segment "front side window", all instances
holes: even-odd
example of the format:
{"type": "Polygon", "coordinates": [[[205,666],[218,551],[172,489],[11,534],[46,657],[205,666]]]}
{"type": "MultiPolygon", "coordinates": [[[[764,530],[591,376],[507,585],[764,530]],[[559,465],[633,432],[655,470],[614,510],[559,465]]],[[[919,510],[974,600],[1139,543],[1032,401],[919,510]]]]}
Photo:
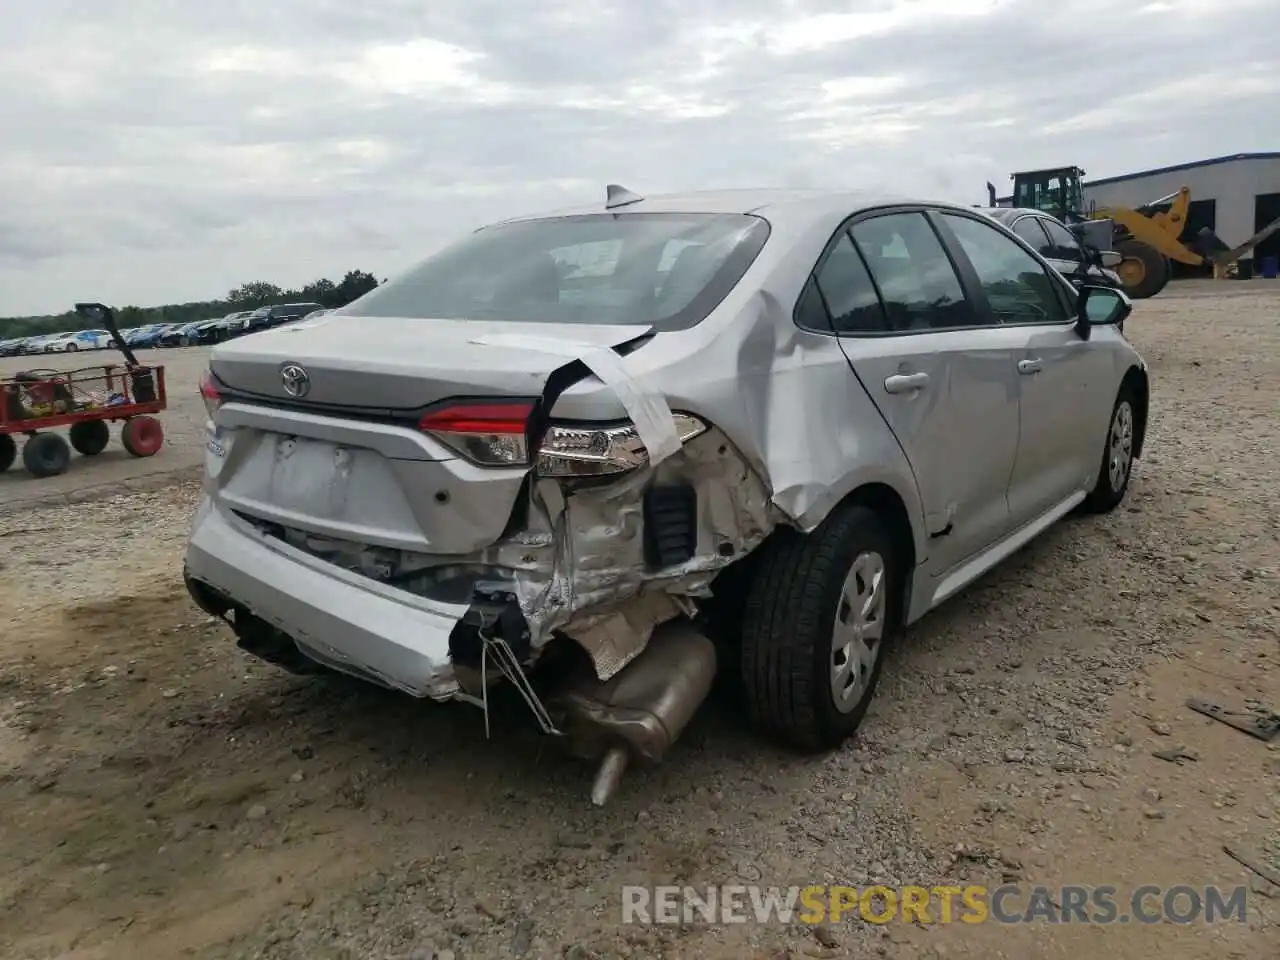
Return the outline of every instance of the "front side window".
{"type": "Polygon", "coordinates": [[[880,292],[891,330],[916,331],[970,326],[979,322],[976,312],[966,297],[954,268],[932,227],[922,212],[883,214],[861,221],[852,227],[850,233],[880,292]]]}
{"type": "Polygon", "coordinates": [[[992,310],[1002,323],[1054,323],[1068,320],[1066,312],[1048,273],[1039,261],[1007,236],[995,228],[972,217],[944,213],[940,215],[950,229],[972,265],[992,310]]]}
{"type": "Polygon", "coordinates": [[[653,324],[660,330],[682,329],[700,322],[740,280],[768,238],[769,226],[763,219],[745,214],[622,214],[575,216],[514,222],[486,228],[438,253],[405,274],[379,286],[335,313],[355,316],[460,319],[542,323],[653,324]]]}

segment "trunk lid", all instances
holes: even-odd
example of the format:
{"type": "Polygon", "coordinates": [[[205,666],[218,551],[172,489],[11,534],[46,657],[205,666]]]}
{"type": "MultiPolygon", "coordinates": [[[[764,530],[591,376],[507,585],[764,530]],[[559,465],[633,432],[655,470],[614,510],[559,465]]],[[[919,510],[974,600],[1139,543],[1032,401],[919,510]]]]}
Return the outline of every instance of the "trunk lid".
{"type": "Polygon", "coordinates": [[[452,396],[539,397],[551,372],[593,349],[619,346],[649,333],[653,328],[641,325],[609,325],[526,323],[329,316],[233,340],[214,349],[210,365],[215,376],[234,391],[284,403],[404,411],[415,410],[452,396]],[[310,385],[301,399],[287,392],[281,370],[286,363],[303,367],[310,385]],[[530,349],[513,342],[523,338],[537,339],[538,349],[530,349]],[[484,343],[486,338],[509,341],[505,343],[484,343]]]}
{"type": "Polygon", "coordinates": [[[448,398],[539,398],[552,372],[593,350],[620,346],[650,333],[650,326],[481,322],[330,316],[237,339],[214,348],[211,371],[229,390],[207,445],[206,468],[209,488],[220,506],[256,522],[264,521],[317,555],[340,554],[345,549],[324,539],[454,559],[486,548],[502,537],[528,468],[481,468],[459,458],[451,449],[414,428],[412,417],[379,418],[378,412],[407,414],[448,398]],[[288,393],[281,367],[302,366],[310,381],[302,397],[288,393]]]}

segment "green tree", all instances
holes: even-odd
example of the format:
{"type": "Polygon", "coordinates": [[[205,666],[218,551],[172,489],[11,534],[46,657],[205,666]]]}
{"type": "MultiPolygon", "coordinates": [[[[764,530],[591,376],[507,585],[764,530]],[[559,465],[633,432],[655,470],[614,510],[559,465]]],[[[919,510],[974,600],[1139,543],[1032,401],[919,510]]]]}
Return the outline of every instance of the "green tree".
{"type": "Polygon", "coordinates": [[[285,291],[275,284],[261,281],[257,281],[244,284],[229,292],[226,299],[233,309],[249,309],[279,300],[284,296],[285,291]]]}

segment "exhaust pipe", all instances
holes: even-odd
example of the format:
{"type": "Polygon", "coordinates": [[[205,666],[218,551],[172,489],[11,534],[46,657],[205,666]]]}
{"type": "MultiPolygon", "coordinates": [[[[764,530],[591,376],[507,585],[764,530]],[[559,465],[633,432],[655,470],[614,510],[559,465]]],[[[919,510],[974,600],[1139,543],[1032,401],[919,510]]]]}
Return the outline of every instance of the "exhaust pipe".
{"type": "Polygon", "coordinates": [[[593,805],[602,806],[613,796],[629,763],[656,764],[673,744],[711,690],[717,667],[715,645],[688,620],[681,618],[656,627],[645,650],[612,679],[602,682],[591,675],[569,685],[557,699],[564,713],[570,752],[582,759],[600,761],[591,796],[593,805]]]}

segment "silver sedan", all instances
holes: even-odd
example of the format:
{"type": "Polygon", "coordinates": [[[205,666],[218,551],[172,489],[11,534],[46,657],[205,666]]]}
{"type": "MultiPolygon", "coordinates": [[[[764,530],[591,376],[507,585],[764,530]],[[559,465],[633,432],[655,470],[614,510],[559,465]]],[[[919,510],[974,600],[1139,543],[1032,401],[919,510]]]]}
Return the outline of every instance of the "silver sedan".
{"type": "Polygon", "coordinates": [[[732,191],[646,198],[611,185],[604,203],[483,228],[342,309],[215,347],[201,388],[209,411],[205,487],[186,553],[186,582],[198,604],[230,622],[242,648],[295,672],[332,668],[419,697],[470,702],[487,711],[494,682],[515,687],[540,727],[601,764],[593,796],[604,803],[627,762],[658,760],[704,697],[717,670],[735,673],[756,727],[802,749],[836,745],[860,725],[895,635],[1073,510],[1109,511],[1122,501],[1147,428],[1148,368],[1119,329],[1132,306],[1119,290],[1070,284],[1021,238],[970,207],[828,191],[732,191]]]}

